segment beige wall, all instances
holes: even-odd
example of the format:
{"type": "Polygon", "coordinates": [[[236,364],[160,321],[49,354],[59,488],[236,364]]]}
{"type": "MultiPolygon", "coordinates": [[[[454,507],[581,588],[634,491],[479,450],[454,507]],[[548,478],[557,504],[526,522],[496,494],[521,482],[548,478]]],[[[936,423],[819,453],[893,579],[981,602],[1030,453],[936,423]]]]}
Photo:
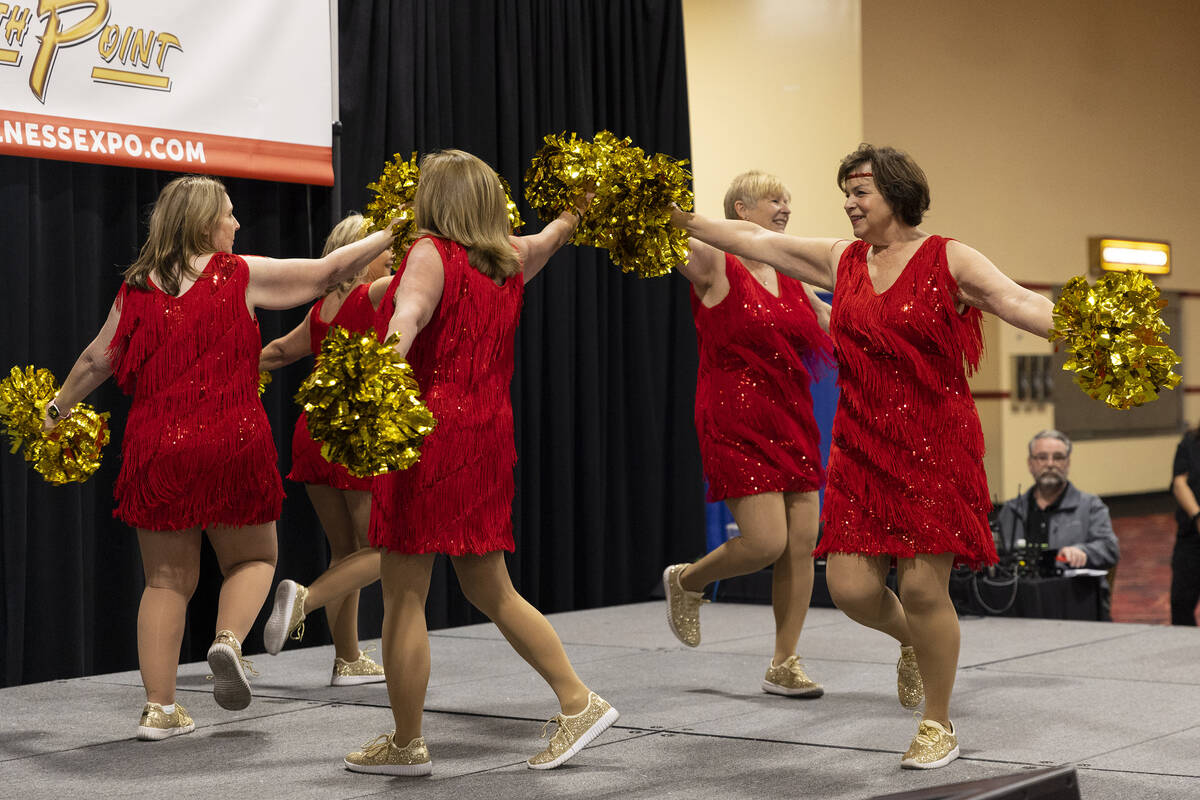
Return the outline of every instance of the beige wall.
{"type": "Polygon", "coordinates": [[[760,169],[778,175],[792,192],[791,232],[812,235],[850,235],[834,178],[838,161],[857,144],[862,135],[860,24],[859,0],[683,0],[693,162],[698,211],[708,215],[722,215],[722,197],[731,178],[747,169],[760,169]]]}
{"type": "MultiPolygon", "coordinates": [[[[1185,1],[1099,2],[1092,0],[955,0],[862,0],[864,136],[867,140],[907,149],[927,171],[934,192],[926,228],[974,245],[1018,281],[1055,285],[1087,270],[1087,238],[1101,234],[1167,239],[1173,244],[1174,273],[1159,282],[1166,289],[1200,290],[1200,227],[1191,197],[1200,180],[1200,161],[1175,154],[1199,140],[1200,110],[1195,84],[1200,73],[1200,4],[1185,1]]],[[[1072,466],[1072,476],[1083,488],[1106,495],[1164,489],[1177,436],[1080,442],[1072,466]]],[[[1019,405],[1007,400],[979,400],[989,450],[987,465],[993,495],[1004,497],[1029,484],[1024,447],[1029,435],[1053,422],[1052,406],[1019,405]]],[[[1048,344],[989,319],[986,330],[988,360],[973,384],[977,391],[1012,390],[1011,355],[1049,351],[1048,344]]],[[[1200,368],[1200,301],[1184,300],[1184,376],[1200,368]]],[[[1195,422],[1200,411],[1200,398],[1188,400],[1184,412],[1195,422]]]]}
{"type": "MultiPolygon", "coordinates": [[[[850,235],[833,178],[837,161],[862,139],[908,149],[926,169],[934,192],[926,228],[975,245],[1017,281],[1053,285],[1086,271],[1087,238],[1101,233],[1167,239],[1173,244],[1174,273],[1159,282],[1166,289],[1200,291],[1200,227],[1193,197],[1200,182],[1200,160],[1175,155],[1200,137],[1200,103],[1193,85],[1200,71],[1200,4],[1185,0],[1115,1],[1043,0],[683,0],[694,170],[699,211],[717,216],[728,179],[750,167],[777,173],[793,191],[792,233],[828,236],[850,235]]],[[[1080,442],[1072,477],[1087,490],[1108,494],[1162,490],[1176,436],[1080,442]]],[[[1001,500],[1029,484],[1024,445],[1032,433],[1053,423],[1053,406],[981,399],[978,404],[988,446],[986,463],[993,496],[1001,500]]],[[[979,393],[1012,391],[1012,355],[1050,352],[1047,342],[989,319],[985,325],[986,357],[973,386],[979,393]]],[[[1200,375],[1200,297],[1183,302],[1183,375],[1200,375]]],[[[1188,420],[1200,421],[1200,394],[1191,394],[1184,407],[1188,420]]]]}

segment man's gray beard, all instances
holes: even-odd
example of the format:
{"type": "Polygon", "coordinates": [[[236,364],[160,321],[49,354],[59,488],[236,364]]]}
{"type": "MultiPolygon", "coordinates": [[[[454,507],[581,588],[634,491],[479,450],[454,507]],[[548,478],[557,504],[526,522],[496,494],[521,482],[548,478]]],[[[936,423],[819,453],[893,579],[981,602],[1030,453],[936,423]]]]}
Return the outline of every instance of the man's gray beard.
{"type": "Polygon", "coordinates": [[[1037,483],[1039,488],[1046,492],[1056,491],[1065,485],[1067,481],[1064,475],[1049,472],[1043,474],[1037,478],[1037,483]]]}

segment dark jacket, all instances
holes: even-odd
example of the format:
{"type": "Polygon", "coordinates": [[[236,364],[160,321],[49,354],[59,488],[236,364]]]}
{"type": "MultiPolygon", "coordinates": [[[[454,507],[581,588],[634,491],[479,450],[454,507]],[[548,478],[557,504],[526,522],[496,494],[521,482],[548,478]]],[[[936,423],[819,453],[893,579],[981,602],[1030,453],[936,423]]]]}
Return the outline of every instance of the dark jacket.
{"type": "MultiPolygon", "coordinates": [[[[1048,524],[1048,547],[1054,551],[1068,545],[1079,547],[1087,553],[1088,559],[1085,567],[1091,569],[1110,569],[1119,560],[1119,543],[1113,530],[1108,508],[1098,496],[1078,490],[1074,485],[1069,483],[1056,509],[1048,510],[1050,517],[1048,524]]],[[[1031,496],[1034,490],[1030,490],[1006,502],[1001,508],[997,518],[998,532],[997,550],[1001,554],[1012,553],[1018,540],[1027,539],[1025,526],[1031,496]]]]}

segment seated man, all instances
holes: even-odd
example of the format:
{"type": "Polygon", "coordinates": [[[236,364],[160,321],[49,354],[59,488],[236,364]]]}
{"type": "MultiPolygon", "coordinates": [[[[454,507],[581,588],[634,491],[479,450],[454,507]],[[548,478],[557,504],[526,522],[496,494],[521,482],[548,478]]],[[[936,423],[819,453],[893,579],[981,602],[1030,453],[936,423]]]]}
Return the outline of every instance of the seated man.
{"type": "MultiPolygon", "coordinates": [[[[1107,570],[1115,566],[1119,558],[1119,544],[1112,527],[1108,508],[1098,496],[1081,491],[1068,481],[1071,443],[1066,435],[1056,430],[1044,430],[1035,435],[1029,444],[1029,468],[1035,482],[1032,489],[1002,505],[997,518],[997,549],[1002,556],[1028,548],[1057,550],[1060,563],[1065,567],[1107,570]]],[[[1104,615],[1108,619],[1108,580],[1102,580],[1104,615]]]]}

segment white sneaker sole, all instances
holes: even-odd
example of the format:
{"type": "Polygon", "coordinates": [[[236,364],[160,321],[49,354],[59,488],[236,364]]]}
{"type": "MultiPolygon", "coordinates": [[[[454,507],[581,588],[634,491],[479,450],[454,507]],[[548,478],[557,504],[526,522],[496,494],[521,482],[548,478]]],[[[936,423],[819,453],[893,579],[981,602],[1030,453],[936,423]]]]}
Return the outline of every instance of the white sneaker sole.
{"type": "Polygon", "coordinates": [[[671,609],[672,609],[671,597],[674,590],[671,584],[670,574],[673,565],[664,569],[662,581],[666,603],[666,615],[668,624],[670,629],[679,642],[691,647],[697,647],[699,642],[694,644],[687,641],[681,633],[676,627],[671,609]]]}
{"type": "Polygon", "coordinates": [[[349,771],[368,774],[378,774],[398,776],[425,776],[432,774],[432,762],[410,765],[362,765],[353,763],[344,758],[344,765],[349,771]]]}
{"type": "Polygon", "coordinates": [[[139,725],[137,732],[137,739],[144,741],[160,741],[174,736],[186,734],[195,730],[195,723],[180,727],[166,728],[167,729],[148,727],[139,725]]]}
{"type": "Polygon", "coordinates": [[[290,580],[283,580],[276,589],[273,611],[264,627],[263,641],[265,650],[271,655],[278,654],[286,642],[288,632],[287,627],[292,615],[292,609],[297,593],[297,586],[295,582],[290,580]]]}
{"type": "Polygon", "coordinates": [[[238,657],[232,648],[224,644],[215,644],[209,648],[207,656],[208,663],[213,676],[213,684],[214,698],[218,705],[227,710],[242,710],[250,704],[252,696],[249,682],[245,675],[238,657]]]}
{"type": "Polygon", "coordinates": [[[902,759],[901,763],[901,767],[907,769],[936,769],[947,765],[958,758],[960,754],[958,745],[944,757],[936,761],[927,763],[919,762],[913,759],[902,759]]]}
{"type": "Polygon", "coordinates": [[[552,769],[564,763],[583,749],[617,721],[619,714],[616,709],[611,708],[586,731],[580,737],[569,749],[553,761],[537,764],[527,761],[527,766],[533,769],[545,770],[552,769]]]}
{"type": "Polygon", "coordinates": [[[822,696],[824,693],[823,687],[814,687],[806,689],[795,689],[779,685],[764,679],[761,685],[764,692],[777,695],[793,697],[810,698],[814,699],[822,696]]]}
{"type": "Polygon", "coordinates": [[[346,676],[334,675],[331,679],[329,685],[333,687],[342,687],[386,682],[386,675],[372,675],[346,676]]]}

